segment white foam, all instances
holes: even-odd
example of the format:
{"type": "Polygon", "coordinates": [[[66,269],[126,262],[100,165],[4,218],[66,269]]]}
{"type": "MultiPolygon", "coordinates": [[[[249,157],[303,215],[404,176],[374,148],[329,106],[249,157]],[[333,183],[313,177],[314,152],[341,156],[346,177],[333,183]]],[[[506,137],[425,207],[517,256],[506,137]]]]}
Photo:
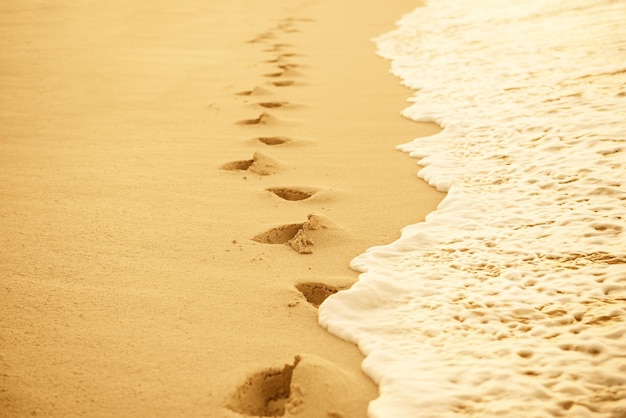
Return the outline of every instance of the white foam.
{"type": "Polygon", "coordinates": [[[362,367],[380,386],[380,397],[370,404],[370,417],[626,417],[626,24],[626,3],[621,1],[565,0],[474,1],[438,0],[402,18],[397,30],[377,38],[380,54],[392,60],[392,71],[417,92],[404,115],[417,121],[435,121],[445,128],[441,134],[399,146],[425,166],[418,175],[449,195],[424,223],[406,227],[397,242],[372,249],[353,260],[352,266],[363,273],[353,288],[329,298],[320,308],[320,323],[334,333],[358,344],[367,357],[362,367]]]}

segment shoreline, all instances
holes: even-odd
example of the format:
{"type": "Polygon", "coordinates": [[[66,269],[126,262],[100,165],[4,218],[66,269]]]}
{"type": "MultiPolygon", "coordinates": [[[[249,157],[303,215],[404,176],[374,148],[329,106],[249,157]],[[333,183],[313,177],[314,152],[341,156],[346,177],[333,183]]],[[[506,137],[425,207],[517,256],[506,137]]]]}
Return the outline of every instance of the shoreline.
{"type": "Polygon", "coordinates": [[[316,301],[321,290],[349,287],[358,277],[347,263],[368,248],[394,241],[402,227],[421,221],[444,197],[416,177],[418,165],[394,146],[439,131],[434,125],[412,123],[399,115],[411,93],[392,76],[369,39],[393,28],[393,22],[418,5],[406,0],[380,10],[353,0],[341,5],[321,0],[287,8],[280,0],[265,8],[250,2],[247,16],[224,1],[210,11],[199,3],[177,5],[167,13],[146,13],[150,4],[139,1],[131,6],[130,24],[120,17],[120,5],[108,4],[99,14],[87,9],[12,11],[1,18],[18,23],[8,37],[14,46],[3,51],[3,61],[14,63],[5,79],[2,132],[2,245],[10,250],[1,258],[3,290],[3,340],[0,408],[10,415],[202,415],[232,417],[284,408],[284,416],[314,417],[323,412],[348,417],[364,416],[368,402],[377,396],[376,387],[359,369],[363,358],[355,346],[326,332],[317,322],[317,311],[296,286],[316,301]],[[286,244],[301,228],[306,236],[298,241],[312,254],[300,254],[286,244]],[[18,29],[35,21],[46,21],[29,32],[18,29]],[[216,40],[205,27],[230,37],[216,40]],[[283,398],[291,390],[289,401],[269,402],[268,397],[283,398]]]}

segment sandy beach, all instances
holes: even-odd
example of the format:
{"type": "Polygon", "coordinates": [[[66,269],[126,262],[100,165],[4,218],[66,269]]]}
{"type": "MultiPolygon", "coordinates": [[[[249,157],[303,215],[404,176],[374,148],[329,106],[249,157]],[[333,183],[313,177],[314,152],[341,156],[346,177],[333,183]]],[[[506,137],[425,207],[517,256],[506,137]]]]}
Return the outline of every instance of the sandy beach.
{"type": "Polygon", "coordinates": [[[439,131],[437,126],[410,122],[399,115],[411,93],[388,72],[389,64],[377,56],[371,38],[392,29],[397,18],[419,5],[413,0],[385,3],[350,0],[285,1],[114,1],[104,2],[6,2],[0,6],[0,310],[0,416],[279,416],[365,418],[368,402],[377,397],[377,386],[360,371],[361,355],[357,347],[326,332],[318,325],[316,305],[329,293],[348,287],[358,278],[347,263],[368,248],[395,240],[404,226],[421,221],[445,196],[418,179],[416,161],[393,148],[398,144],[439,131]]]}

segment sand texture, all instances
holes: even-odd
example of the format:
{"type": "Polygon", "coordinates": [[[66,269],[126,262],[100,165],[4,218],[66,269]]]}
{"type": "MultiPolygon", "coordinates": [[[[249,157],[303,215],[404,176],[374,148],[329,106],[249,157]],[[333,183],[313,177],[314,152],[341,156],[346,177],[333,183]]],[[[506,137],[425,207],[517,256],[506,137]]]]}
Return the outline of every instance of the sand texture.
{"type": "Polygon", "coordinates": [[[0,14],[0,416],[275,416],[364,418],[368,402],[377,396],[377,387],[359,370],[362,357],[356,347],[324,331],[317,323],[317,306],[329,295],[351,285],[358,275],[347,267],[350,260],[369,247],[394,241],[402,227],[422,220],[444,196],[417,179],[415,162],[393,146],[438,131],[436,126],[411,123],[398,115],[410,93],[388,73],[388,63],[376,56],[370,38],[393,28],[393,22],[416,6],[414,1],[379,2],[350,0],[188,1],[113,0],[104,2],[42,1],[2,1],[0,14]]]}

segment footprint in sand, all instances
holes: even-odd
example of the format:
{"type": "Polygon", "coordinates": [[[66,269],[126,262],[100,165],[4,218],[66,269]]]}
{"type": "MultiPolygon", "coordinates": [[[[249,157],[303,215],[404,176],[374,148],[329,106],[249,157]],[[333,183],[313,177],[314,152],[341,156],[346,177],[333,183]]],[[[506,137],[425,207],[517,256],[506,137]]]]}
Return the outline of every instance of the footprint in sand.
{"type": "Polygon", "coordinates": [[[281,68],[281,71],[269,73],[264,74],[264,77],[270,78],[289,77],[296,77],[302,75],[301,73],[291,67],[285,66],[286,65],[282,65],[278,67],[281,68]],[[286,67],[284,68],[281,67],[286,67]]]}
{"type": "Polygon", "coordinates": [[[309,214],[306,222],[290,224],[275,227],[259,234],[251,239],[257,242],[267,244],[288,244],[292,249],[301,254],[312,254],[315,239],[315,244],[320,244],[320,249],[327,251],[332,248],[340,247],[351,239],[350,234],[342,227],[323,215],[309,214]]]}
{"type": "Polygon", "coordinates": [[[287,243],[294,238],[300,229],[302,229],[303,223],[297,223],[295,224],[288,224],[274,227],[253,237],[252,240],[260,243],[269,244],[283,244],[287,243]]]}
{"type": "Polygon", "coordinates": [[[287,33],[298,32],[300,31],[292,26],[294,26],[294,20],[293,22],[292,18],[281,23],[276,26],[276,29],[287,33]]]}
{"type": "Polygon", "coordinates": [[[284,68],[281,76],[284,77],[298,77],[302,75],[302,73],[292,68],[284,68]]]}
{"type": "Polygon", "coordinates": [[[293,63],[285,63],[277,65],[277,69],[278,68],[284,71],[292,71],[294,72],[290,74],[296,75],[300,75],[302,74],[294,69],[298,68],[303,66],[302,65],[293,63]]]}
{"type": "Polygon", "coordinates": [[[271,146],[282,145],[291,143],[293,141],[291,138],[279,136],[273,136],[269,137],[258,137],[253,139],[253,141],[259,142],[266,145],[271,146]]]}
{"type": "Polygon", "coordinates": [[[285,63],[288,59],[299,55],[295,53],[282,53],[280,54],[279,54],[274,58],[269,59],[264,62],[268,63],[285,63]]]}
{"type": "Polygon", "coordinates": [[[266,189],[268,191],[272,193],[280,198],[284,200],[291,201],[300,201],[308,199],[318,192],[316,190],[299,188],[275,187],[266,189]]]}
{"type": "Polygon", "coordinates": [[[277,87],[283,87],[290,86],[295,84],[295,81],[291,80],[286,80],[282,81],[278,81],[272,82],[273,85],[277,87]]]}
{"type": "Polygon", "coordinates": [[[291,395],[291,387],[293,372],[300,361],[300,357],[296,355],[293,364],[286,364],[281,368],[272,368],[264,370],[249,376],[243,384],[238,387],[231,397],[227,404],[228,408],[233,411],[247,416],[262,417],[273,417],[285,415],[286,404],[291,395]]]}
{"type": "Polygon", "coordinates": [[[297,252],[301,254],[312,254],[312,247],[314,243],[307,232],[327,228],[321,224],[319,217],[310,213],[306,222],[301,223],[284,225],[272,228],[264,232],[259,234],[251,239],[257,242],[267,244],[288,244],[297,252]]]}
{"type": "Polygon", "coordinates": [[[264,88],[257,86],[256,86],[250,90],[246,90],[236,93],[235,94],[235,95],[240,96],[263,96],[272,95],[271,91],[268,90],[264,88]]]}
{"type": "Polygon", "coordinates": [[[236,122],[236,124],[245,126],[248,125],[263,125],[268,124],[276,120],[273,116],[265,112],[262,112],[258,117],[250,119],[246,119],[236,122]]]}
{"type": "Polygon", "coordinates": [[[267,41],[267,40],[275,38],[273,31],[269,30],[267,31],[262,33],[251,39],[246,42],[251,43],[257,43],[267,41]]]}
{"type": "Polygon", "coordinates": [[[261,153],[256,153],[254,154],[252,159],[235,161],[227,163],[221,166],[221,170],[234,171],[248,171],[264,176],[274,174],[280,170],[280,164],[271,158],[261,153]]]}
{"type": "Polygon", "coordinates": [[[286,43],[275,43],[270,47],[263,50],[263,52],[274,52],[272,53],[280,52],[288,48],[290,48],[294,47],[294,45],[286,43]]]}
{"type": "Polygon", "coordinates": [[[283,107],[289,104],[288,102],[280,101],[273,101],[269,102],[260,102],[256,104],[258,105],[265,108],[278,108],[283,107]]]}
{"type": "Polygon", "coordinates": [[[360,371],[347,370],[328,360],[311,354],[296,355],[292,362],[279,367],[265,369],[250,375],[237,387],[226,401],[226,407],[234,412],[245,416],[264,417],[297,416],[336,418],[348,418],[366,415],[366,401],[355,405],[354,399],[367,399],[376,395],[375,387],[363,379],[360,371]]]}
{"type": "Polygon", "coordinates": [[[295,22],[313,22],[315,19],[301,18],[287,18],[277,25],[275,29],[282,31],[286,33],[296,33],[301,31],[295,27],[295,22]]]}
{"type": "Polygon", "coordinates": [[[264,77],[273,78],[281,77],[283,74],[282,70],[281,72],[267,73],[263,75],[264,77]]]}
{"type": "Polygon", "coordinates": [[[322,302],[331,295],[336,293],[339,289],[337,287],[317,282],[305,282],[299,284],[295,286],[297,290],[301,293],[310,304],[316,307],[320,306],[322,302]]]}
{"type": "MultiPolygon", "coordinates": [[[[288,63],[284,63],[277,66],[282,71],[277,71],[269,73],[262,75],[267,78],[271,78],[275,79],[280,78],[296,78],[302,75],[302,73],[294,69],[298,65],[288,63]]],[[[277,80],[270,83],[277,87],[288,86],[293,84],[296,82],[293,80],[277,80]]],[[[280,58],[269,60],[265,62],[275,63],[282,62],[280,58]]]]}

